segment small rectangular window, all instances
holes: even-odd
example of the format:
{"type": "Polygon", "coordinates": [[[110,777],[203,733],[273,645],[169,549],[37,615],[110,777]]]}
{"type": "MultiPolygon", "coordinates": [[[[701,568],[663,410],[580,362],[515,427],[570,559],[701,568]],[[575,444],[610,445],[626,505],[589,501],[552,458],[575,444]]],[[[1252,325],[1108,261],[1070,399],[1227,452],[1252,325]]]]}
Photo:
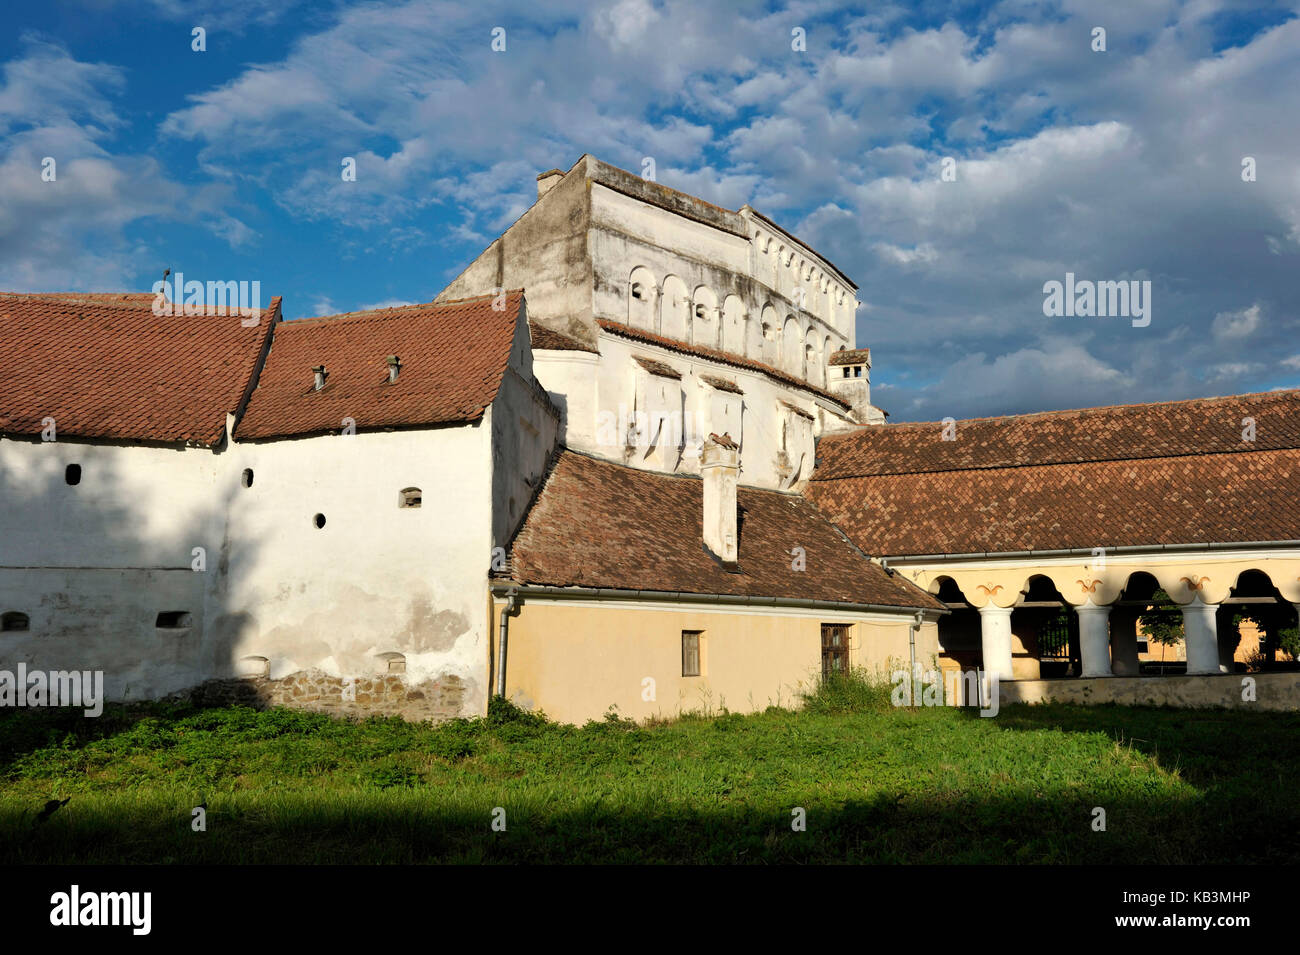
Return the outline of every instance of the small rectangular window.
{"type": "Polygon", "coordinates": [[[848,652],[849,648],[848,625],[836,624],[822,624],[821,629],[822,657],[822,670],[823,680],[834,674],[847,672],[849,664],[848,652]]]}
{"type": "Polygon", "coordinates": [[[687,677],[695,677],[701,675],[700,656],[702,631],[682,631],[682,676],[687,677]]]}
{"type": "Polygon", "coordinates": [[[189,612],[172,611],[174,612],[160,612],[156,619],[156,627],[160,629],[185,629],[190,627],[192,618],[189,612]]]}

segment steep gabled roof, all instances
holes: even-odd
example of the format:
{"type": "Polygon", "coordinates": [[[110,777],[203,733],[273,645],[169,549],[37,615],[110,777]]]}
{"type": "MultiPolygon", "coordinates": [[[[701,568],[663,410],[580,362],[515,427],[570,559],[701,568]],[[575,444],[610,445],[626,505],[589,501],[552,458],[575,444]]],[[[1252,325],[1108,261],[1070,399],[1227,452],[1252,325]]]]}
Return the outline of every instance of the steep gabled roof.
{"type": "Polygon", "coordinates": [[[703,549],[703,482],[698,478],[649,472],[567,451],[561,453],[511,547],[511,578],[522,584],[836,602],[907,608],[942,609],[933,597],[867,559],[808,501],[797,495],[743,487],[737,491],[740,513],[738,573],[728,572],[703,549]],[[806,569],[795,569],[794,548],[804,549],[806,569]]]}
{"type": "Polygon", "coordinates": [[[524,300],[522,290],[507,292],[504,311],[493,309],[494,295],[440,304],[425,304],[283,322],[277,326],[266,365],[235,436],[241,440],[256,440],[340,431],[346,417],[354,420],[357,431],[477,421],[495,398],[508,365],[516,327],[524,300]],[[328,376],[324,389],[315,391],[312,368],[324,364],[328,376]],[[397,381],[390,384],[386,359],[396,354],[401,366],[397,381]]]}
{"type": "Polygon", "coordinates": [[[1300,391],[1276,392],[1155,404],[1107,407],[955,422],[945,442],[943,424],[886,425],[820,440],[819,463],[806,492],[861,547],[881,556],[969,554],[1215,543],[1300,540],[1300,391]]]}
{"type": "Polygon", "coordinates": [[[272,298],[269,308],[243,319],[240,314],[154,315],[152,294],[61,293],[35,294],[0,293],[0,434],[40,435],[45,418],[54,418],[57,436],[213,446],[223,440],[227,413],[238,412],[279,311],[280,298],[272,298]]]}

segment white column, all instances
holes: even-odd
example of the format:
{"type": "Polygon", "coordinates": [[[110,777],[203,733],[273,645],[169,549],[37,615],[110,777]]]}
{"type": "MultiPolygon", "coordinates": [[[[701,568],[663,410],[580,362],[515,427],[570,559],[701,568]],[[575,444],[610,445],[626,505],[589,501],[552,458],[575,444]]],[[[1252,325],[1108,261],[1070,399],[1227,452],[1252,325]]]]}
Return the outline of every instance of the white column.
{"type": "Polygon", "coordinates": [[[1106,677],[1112,675],[1109,651],[1109,638],[1108,621],[1110,606],[1093,604],[1090,598],[1086,603],[1075,608],[1079,620],[1080,648],[1082,669],[1081,677],[1106,677]]]}
{"type": "Polygon", "coordinates": [[[998,679],[1008,681],[1013,679],[1012,659],[1012,637],[1010,621],[1012,608],[1000,608],[990,601],[985,607],[980,608],[983,667],[987,674],[996,675],[998,679]]]}
{"type": "Polygon", "coordinates": [[[1205,604],[1195,597],[1189,603],[1181,606],[1184,622],[1187,668],[1187,674],[1216,674],[1222,672],[1219,659],[1216,618],[1217,604],[1205,604]]]}
{"type": "Polygon", "coordinates": [[[1136,631],[1137,615],[1125,607],[1118,618],[1113,616],[1109,618],[1111,638],[1111,663],[1113,676],[1140,676],[1140,663],[1137,647],[1136,631]]]}

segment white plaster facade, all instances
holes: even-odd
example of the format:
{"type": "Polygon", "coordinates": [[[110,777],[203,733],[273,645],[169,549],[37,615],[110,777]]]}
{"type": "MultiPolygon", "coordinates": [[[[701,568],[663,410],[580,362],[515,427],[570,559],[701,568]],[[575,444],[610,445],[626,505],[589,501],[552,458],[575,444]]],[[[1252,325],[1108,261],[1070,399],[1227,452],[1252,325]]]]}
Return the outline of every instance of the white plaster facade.
{"type": "Polygon", "coordinates": [[[864,422],[884,421],[860,379],[847,391],[827,366],[833,352],[855,348],[856,287],[826,260],[748,206],[733,213],[584,156],[565,174],[556,170],[539,177],[539,200],[438,297],[453,299],[519,285],[528,290],[530,318],[599,352],[542,348],[536,352],[536,375],[564,413],[564,441],[568,447],[637,467],[671,473],[698,473],[700,443],[711,432],[728,432],[741,446],[741,484],[769,488],[792,488],[812,472],[815,436],[864,422]],[[638,356],[667,364],[682,375],[680,380],[651,375],[635,361],[638,356]],[[660,340],[637,339],[601,325],[611,322],[660,340]],[[708,385],[708,376],[734,383],[740,395],[708,385]],[[659,416],[666,416],[671,438],[665,443],[659,416]],[[783,374],[776,375],[755,366],[767,365],[783,374]]]}
{"type": "Polygon", "coordinates": [[[307,669],[349,679],[386,674],[396,654],[404,660],[405,681],[413,685],[454,676],[463,690],[465,715],[483,712],[488,694],[489,568],[520,520],[555,446],[559,416],[533,379],[525,311],[521,307],[508,366],[495,400],[478,420],[464,424],[256,441],[223,440],[215,449],[86,441],[62,435],[55,441],[0,436],[0,612],[26,615],[27,629],[0,634],[3,662],[43,669],[103,670],[109,701],[155,698],[215,679],[266,672],[273,680],[307,669]],[[422,491],[420,507],[398,506],[408,487],[422,491]],[[158,627],[159,614],[184,614],[182,626],[158,627]],[[65,484],[65,470],[72,463],[81,467],[79,484],[65,484]]]}

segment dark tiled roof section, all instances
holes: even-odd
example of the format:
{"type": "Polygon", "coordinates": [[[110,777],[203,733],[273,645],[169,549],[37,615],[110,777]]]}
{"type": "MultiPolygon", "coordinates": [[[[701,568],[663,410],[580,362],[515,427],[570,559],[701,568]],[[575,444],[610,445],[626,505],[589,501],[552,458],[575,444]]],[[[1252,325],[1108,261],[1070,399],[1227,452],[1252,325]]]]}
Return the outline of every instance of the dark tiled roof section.
{"type": "Polygon", "coordinates": [[[819,465],[813,481],[860,476],[1137,459],[1300,448],[1300,391],[1293,390],[1153,404],[1116,406],[1005,417],[962,420],[955,422],[955,440],[943,441],[943,423],[903,424],[870,427],[847,434],[824,437],[818,444],[819,465]],[[1245,418],[1254,418],[1255,441],[1242,440],[1245,418]]]}
{"type": "Polygon", "coordinates": [[[19,435],[39,435],[44,417],[54,418],[58,436],[214,446],[224,438],[227,413],[238,413],[270,331],[279,318],[280,298],[273,298],[254,325],[245,326],[239,314],[154,316],[152,295],[56,293],[46,295],[2,294],[0,303],[0,432],[19,435]]]}
{"type": "Polygon", "coordinates": [[[700,376],[701,380],[712,387],[718,390],[739,395],[744,395],[743,391],[735,382],[716,376],[706,374],[700,376]]]}
{"type": "Polygon", "coordinates": [[[283,322],[276,328],[267,362],[236,435],[242,441],[340,431],[344,417],[354,419],[357,431],[475,421],[495,398],[508,362],[523,295],[519,290],[508,292],[504,311],[493,310],[491,295],[437,305],[433,303],[283,322]],[[386,357],[397,354],[401,364],[397,382],[389,384],[386,357]],[[324,363],[328,377],[324,389],[315,392],[312,368],[324,363]]]}
{"type": "Polygon", "coordinates": [[[532,348],[538,350],[579,351],[589,352],[598,354],[598,350],[576,339],[556,331],[538,323],[529,321],[529,326],[532,348]]]}
{"type": "Polygon", "coordinates": [[[670,365],[653,359],[641,356],[633,356],[638,365],[651,374],[662,377],[679,380],[682,378],[682,374],[670,365]]]}
{"type": "Polygon", "coordinates": [[[845,349],[833,352],[829,359],[829,365],[834,366],[849,364],[857,364],[870,363],[870,349],[864,347],[863,349],[849,350],[845,349]]]}
{"type": "Polygon", "coordinates": [[[875,476],[811,482],[806,493],[862,548],[881,556],[994,553],[1104,547],[1300,540],[1300,450],[1284,449],[1247,453],[1201,455],[875,476]]]}
{"type": "Polygon", "coordinates": [[[761,372],[774,379],[820,396],[846,409],[851,406],[844,399],[801,379],[766,364],[708,347],[689,344],[606,319],[599,319],[598,324],[603,330],[628,338],[652,344],[684,354],[719,362],[735,367],[761,372]]]}
{"type": "Polygon", "coordinates": [[[525,584],[799,599],[921,608],[940,608],[935,598],[863,557],[808,501],[799,496],[748,488],[737,491],[742,520],[739,538],[739,573],[729,573],[702,549],[702,480],[638,470],[567,451],[561,454],[511,548],[512,580],[525,584]],[[806,571],[792,570],[794,546],[806,549],[806,571]]]}

